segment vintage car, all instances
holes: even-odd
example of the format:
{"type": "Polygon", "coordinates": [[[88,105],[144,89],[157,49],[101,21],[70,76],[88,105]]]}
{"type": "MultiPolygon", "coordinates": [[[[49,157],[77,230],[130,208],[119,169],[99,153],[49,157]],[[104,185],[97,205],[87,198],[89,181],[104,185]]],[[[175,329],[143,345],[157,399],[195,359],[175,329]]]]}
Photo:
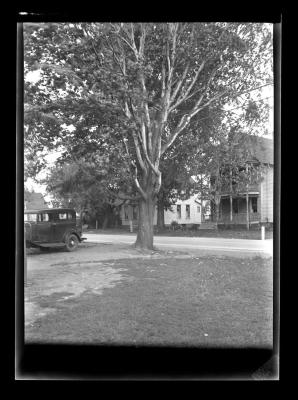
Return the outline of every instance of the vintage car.
{"type": "Polygon", "coordinates": [[[26,247],[33,247],[42,249],[51,248],[64,248],[68,251],[72,251],[76,249],[79,243],[87,239],[82,237],[82,227],[80,219],[77,216],[75,210],[68,208],[52,208],[54,209],[32,210],[25,210],[24,215],[24,222],[26,247]]]}

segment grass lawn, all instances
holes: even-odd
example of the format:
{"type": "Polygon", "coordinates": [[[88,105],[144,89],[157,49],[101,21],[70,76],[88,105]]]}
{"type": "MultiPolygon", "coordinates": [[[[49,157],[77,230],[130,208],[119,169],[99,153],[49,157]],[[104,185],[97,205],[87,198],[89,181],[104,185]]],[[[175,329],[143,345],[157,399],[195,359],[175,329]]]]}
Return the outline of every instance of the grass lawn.
{"type": "MultiPolygon", "coordinates": [[[[101,272],[105,267],[110,275],[113,271],[122,277],[117,283],[105,288],[97,294],[91,286],[77,296],[60,301],[63,293],[46,294],[35,289],[44,280],[49,279],[49,268],[31,272],[26,296],[45,310],[45,314],[25,327],[25,342],[61,343],[114,344],[197,346],[230,346],[234,347],[272,346],[272,260],[257,257],[243,259],[213,256],[209,257],[191,258],[129,259],[106,261],[101,265],[101,272]]],[[[64,272],[79,277],[83,267],[79,265],[70,267],[66,265],[52,272],[57,278],[64,272]]],[[[93,287],[98,286],[97,265],[91,263],[85,273],[92,273],[93,287]]]]}
{"type": "MultiPolygon", "coordinates": [[[[154,233],[155,236],[193,237],[210,237],[242,239],[261,240],[261,230],[256,228],[248,231],[245,229],[233,229],[203,230],[180,229],[174,231],[170,229],[166,229],[163,231],[154,233]]],[[[104,229],[90,229],[86,230],[87,233],[110,234],[128,234],[135,235],[135,233],[130,233],[129,228],[124,227],[120,229],[113,228],[102,230],[104,229]]],[[[265,239],[273,239],[273,231],[266,228],[265,239]]],[[[134,232],[136,232],[136,228],[134,228],[134,232]]]]}

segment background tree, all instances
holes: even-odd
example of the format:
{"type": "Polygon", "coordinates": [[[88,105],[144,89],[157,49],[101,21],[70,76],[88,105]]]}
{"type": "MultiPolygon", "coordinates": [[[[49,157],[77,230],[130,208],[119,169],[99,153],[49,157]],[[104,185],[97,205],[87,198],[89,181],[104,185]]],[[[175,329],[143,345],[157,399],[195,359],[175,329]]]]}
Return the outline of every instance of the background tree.
{"type": "MultiPolygon", "coordinates": [[[[119,225],[120,222],[119,211],[120,206],[124,203],[125,198],[121,201],[117,201],[117,197],[112,190],[107,188],[107,182],[112,183],[115,187],[117,184],[117,173],[114,173],[113,165],[108,162],[110,158],[104,157],[101,161],[98,157],[94,162],[95,154],[89,154],[89,159],[81,158],[74,161],[64,160],[53,167],[48,175],[42,182],[47,185],[47,190],[61,206],[72,207],[76,209],[81,214],[88,224],[93,221],[98,221],[103,229],[109,226],[119,225]]],[[[124,178],[121,185],[123,187],[124,178]]]]}
{"type": "Polygon", "coordinates": [[[161,157],[168,152],[181,134],[197,119],[206,107],[224,105],[238,94],[265,83],[269,73],[263,65],[271,61],[271,34],[264,24],[218,23],[125,23],[109,24],[91,23],[63,24],[25,24],[25,69],[42,68],[40,85],[26,89],[26,122],[31,121],[27,134],[29,139],[36,136],[36,120],[41,119],[45,130],[38,133],[38,144],[42,137],[48,141],[47,145],[57,145],[70,137],[58,129],[49,132],[45,126],[49,119],[54,127],[66,123],[76,127],[84,120],[87,126],[75,131],[79,138],[82,131],[93,126],[97,141],[122,146],[120,154],[125,154],[125,159],[122,163],[130,173],[130,198],[139,202],[139,224],[136,245],[153,249],[153,214],[162,179],[160,164],[161,157]]]}

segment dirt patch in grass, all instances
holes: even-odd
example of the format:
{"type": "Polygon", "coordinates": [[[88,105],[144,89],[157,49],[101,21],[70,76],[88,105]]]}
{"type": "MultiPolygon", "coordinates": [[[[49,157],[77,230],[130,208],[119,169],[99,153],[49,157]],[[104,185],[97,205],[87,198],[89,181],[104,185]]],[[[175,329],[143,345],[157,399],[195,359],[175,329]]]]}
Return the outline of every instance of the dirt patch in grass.
{"type": "Polygon", "coordinates": [[[116,260],[95,265],[91,263],[84,265],[56,266],[49,277],[50,269],[32,272],[31,284],[26,291],[27,302],[35,305],[35,318],[26,319],[25,338],[27,342],[60,343],[80,343],[153,345],[204,346],[272,346],[272,260],[260,258],[240,259],[213,256],[209,257],[142,259],[116,260]]]}

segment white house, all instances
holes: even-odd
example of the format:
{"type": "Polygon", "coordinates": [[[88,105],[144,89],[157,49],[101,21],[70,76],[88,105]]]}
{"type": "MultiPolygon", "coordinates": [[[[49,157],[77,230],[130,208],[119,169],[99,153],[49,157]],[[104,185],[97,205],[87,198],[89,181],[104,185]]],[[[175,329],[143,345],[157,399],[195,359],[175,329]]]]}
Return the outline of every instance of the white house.
{"type": "MultiPolygon", "coordinates": [[[[174,221],[180,224],[192,225],[194,224],[198,225],[201,224],[201,214],[202,212],[201,201],[198,195],[193,195],[187,200],[178,200],[175,205],[172,206],[172,210],[168,210],[164,212],[164,217],[165,225],[168,226],[174,221]]],[[[122,225],[129,225],[132,220],[133,225],[137,225],[138,215],[138,209],[137,205],[133,206],[129,205],[122,206],[120,217],[121,215],[122,225]]],[[[157,209],[154,216],[154,225],[158,224],[157,223],[157,209]]]]}

